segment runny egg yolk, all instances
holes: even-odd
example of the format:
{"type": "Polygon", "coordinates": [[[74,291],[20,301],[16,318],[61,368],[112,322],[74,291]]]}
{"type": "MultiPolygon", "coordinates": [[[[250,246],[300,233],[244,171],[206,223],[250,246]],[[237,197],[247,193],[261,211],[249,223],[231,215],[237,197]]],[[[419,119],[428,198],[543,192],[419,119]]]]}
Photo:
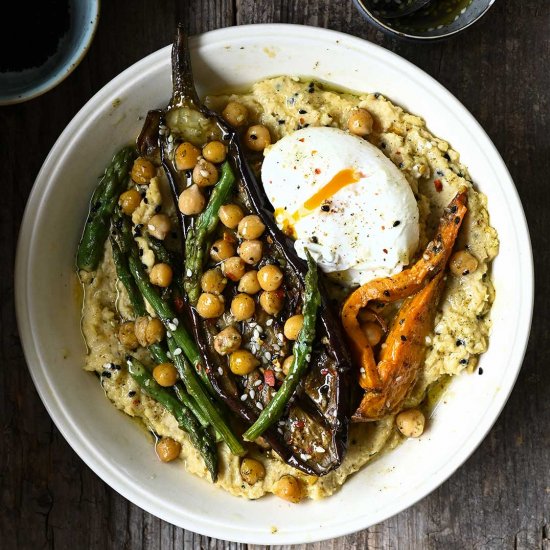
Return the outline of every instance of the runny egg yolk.
{"type": "Polygon", "coordinates": [[[303,206],[298,209],[289,216],[284,208],[277,208],[274,213],[275,219],[283,228],[283,231],[288,235],[296,238],[294,226],[300,219],[311,214],[324,203],[327,201],[339,191],[348,185],[358,182],[363,176],[357,170],[350,168],[345,168],[336,173],[330,181],[303,203],[303,206]]]}

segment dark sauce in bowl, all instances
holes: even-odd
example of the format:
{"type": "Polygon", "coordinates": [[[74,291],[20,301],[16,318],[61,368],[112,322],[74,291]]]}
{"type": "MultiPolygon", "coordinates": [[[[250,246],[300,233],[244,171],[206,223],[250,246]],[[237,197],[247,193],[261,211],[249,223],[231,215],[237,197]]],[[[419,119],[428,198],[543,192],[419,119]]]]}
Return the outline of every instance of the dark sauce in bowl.
{"type": "Polygon", "coordinates": [[[433,0],[427,6],[409,15],[395,19],[392,26],[397,30],[408,33],[413,32],[427,32],[442,29],[456,21],[465,13],[467,9],[474,0],[433,0]]]}
{"type": "Polygon", "coordinates": [[[48,59],[56,54],[62,41],[69,31],[70,21],[69,0],[50,0],[46,2],[33,3],[29,6],[26,2],[8,2],[2,10],[6,27],[0,35],[0,72],[18,72],[42,66],[48,59]]]}

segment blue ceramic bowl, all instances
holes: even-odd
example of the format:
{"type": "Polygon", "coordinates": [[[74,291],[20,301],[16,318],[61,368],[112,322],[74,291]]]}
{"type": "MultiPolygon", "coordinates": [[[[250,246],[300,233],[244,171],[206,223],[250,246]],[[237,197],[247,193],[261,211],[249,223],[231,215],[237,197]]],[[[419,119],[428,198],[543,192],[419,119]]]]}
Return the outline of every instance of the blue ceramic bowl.
{"type": "Polygon", "coordinates": [[[61,40],[57,52],[49,58],[40,66],[20,71],[0,72],[0,105],[7,105],[23,102],[43,94],[57,85],[67,77],[78,65],[85,55],[90,45],[94,35],[99,17],[99,0],[70,0],[70,23],[68,32],[61,40]]]}

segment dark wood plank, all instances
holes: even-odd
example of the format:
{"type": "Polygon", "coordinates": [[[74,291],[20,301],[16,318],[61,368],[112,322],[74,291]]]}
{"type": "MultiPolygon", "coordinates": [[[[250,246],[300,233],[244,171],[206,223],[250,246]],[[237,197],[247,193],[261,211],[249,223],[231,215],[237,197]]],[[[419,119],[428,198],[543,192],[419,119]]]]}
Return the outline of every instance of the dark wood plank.
{"type": "Polygon", "coordinates": [[[550,549],[550,438],[548,429],[550,414],[548,357],[550,353],[550,287],[547,275],[550,265],[550,220],[547,181],[550,154],[549,75],[546,67],[550,54],[550,13],[546,0],[498,1],[486,19],[452,41],[426,45],[399,42],[373,29],[357,13],[350,0],[201,0],[150,2],[143,0],[121,0],[102,4],[101,21],[96,38],[85,60],[65,82],[44,96],[26,104],[0,109],[0,164],[4,174],[0,221],[2,264],[0,272],[0,346],[3,362],[0,372],[0,418],[4,446],[0,458],[0,548],[91,548],[158,549],[195,548],[242,550],[246,546],[214,540],[169,525],[138,509],[104,484],[78,458],[52,424],[35,391],[27,371],[16,330],[13,297],[13,267],[16,239],[25,201],[42,162],[60,132],[89,97],[127,66],[170,42],[176,20],[186,18],[192,34],[230,25],[269,22],[291,22],[341,30],[371,40],[411,60],[445,85],[473,112],[497,145],[514,178],[526,210],[537,264],[537,297],[531,341],[520,377],[508,405],[488,437],[465,465],[450,480],[416,506],[368,530],[336,540],[298,547],[306,549],[421,548],[550,549]]]}

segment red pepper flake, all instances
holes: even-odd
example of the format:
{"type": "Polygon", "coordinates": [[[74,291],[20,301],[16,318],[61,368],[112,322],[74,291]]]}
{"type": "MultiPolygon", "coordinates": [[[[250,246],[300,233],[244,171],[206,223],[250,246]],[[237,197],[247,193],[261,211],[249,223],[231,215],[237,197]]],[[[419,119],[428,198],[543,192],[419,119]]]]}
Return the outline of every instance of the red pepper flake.
{"type": "Polygon", "coordinates": [[[329,370],[326,368],[324,368],[320,370],[320,373],[325,376],[328,374],[329,374],[329,370]]]}
{"type": "Polygon", "coordinates": [[[174,302],[174,306],[177,312],[177,313],[181,313],[183,310],[185,305],[183,300],[180,296],[176,296],[173,301],[174,302]]]}
{"type": "Polygon", "coordinates": [[[383,251],[386,255],[388,252],[389,251],[385,248],[384,247],[383,251]]]}
{"type": "Polygon", "coordinates": [[[300,421],[296,421],[295,426],[298,429],[303,429],[305,425],[303,421],[299,420],[300,421]]]}
{"type": "Polygon", "coordinates": [[[275,378],[274,371],[269,369],[264,371],[264,380],[267,385],[271,387],[275,387],[275,378]]]}
{"type": "Polygon", "coordinates": [[[303,138],[301,138],[297,141],[303,142],[306,140],[303,138]]]}
{"type": "Polygon", "coordinates": [[[139,399],[137,399],[133,401],[133,404],[136,406],[141,404],[139,403],[141,403],[139,399]]]}
{"type": "Polygon", "coordinates": [[[321,173],[321,170],[318,168],[317,167],[314,171],[317,175],[321,173]]]}
{"type": "Polygon", "coordinates": [[[434,185],[435,189],[437,192],[441,192],[443,188],[443,187],[442,183],[440,179],[435,179],[434,181],[434,185]]]}

